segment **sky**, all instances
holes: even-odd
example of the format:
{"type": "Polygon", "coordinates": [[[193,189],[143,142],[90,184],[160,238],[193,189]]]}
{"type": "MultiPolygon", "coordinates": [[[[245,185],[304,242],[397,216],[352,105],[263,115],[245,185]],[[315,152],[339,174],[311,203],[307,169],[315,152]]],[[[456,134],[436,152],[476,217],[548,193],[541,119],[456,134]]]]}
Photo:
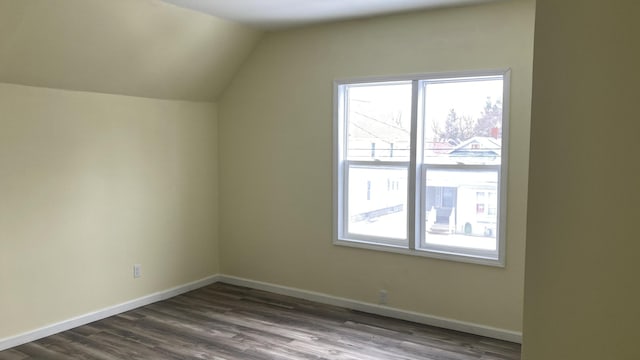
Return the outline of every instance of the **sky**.
{"type": "MultiPolygon", "coordinates": [[[[487,98],[494,102],[503,100],[503,80],[483,80],[479,81],[432,83],[426,83],[425,119],[428,124],[435,122],[441,125],[444,123],[450,110],[454,109],[459,116],[469,116],[474,119],[478,118],[484,109],[487,98]]],[[[426,138],[432,138],[432,126],[425,126],[426,138]]]]}
{"type": "MultiPolygon", "coordinates": [[[[431,138],[430,133],[432,129],[431,123],[435,122],[440,125],[444,124],[450,109],[454,109],[459,116],[469,116],[474,119],[479,118],[488,97],[494,102],[503,100],[503,79],[490,78],[486,80],[460,81],[428,81],[424,82],[426,98],[425,103],[426,137],[431,138]]],[[[370,109],[379,112],[375,117],[379,118],[386,113],[402,113],[402,127],[409,130],[411,109],[411,82],[396,82],[379,85],[363,84],[350,87],[350,97],[352,101],[364,102],[377,105],[370,109]]]]}

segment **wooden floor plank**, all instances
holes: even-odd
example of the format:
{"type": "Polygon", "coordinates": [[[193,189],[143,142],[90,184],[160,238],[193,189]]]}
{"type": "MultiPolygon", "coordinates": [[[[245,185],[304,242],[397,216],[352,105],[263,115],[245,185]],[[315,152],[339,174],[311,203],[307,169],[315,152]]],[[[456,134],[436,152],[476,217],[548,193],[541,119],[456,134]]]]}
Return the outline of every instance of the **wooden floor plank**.
{"type": "Polygon", "coordinates": [[[516,344],[379,316],[257,290],[220,283],[206,287],[160,302],[143,307],[33,342],[0,352],[0,360],[70,359],[109,360],[125,359],[138,360],[216,359],[221,360],[268,360],[275,359],[294,360],[325,359],[348,360],[515,360],[520,359],[520,346],[516,344]]]}

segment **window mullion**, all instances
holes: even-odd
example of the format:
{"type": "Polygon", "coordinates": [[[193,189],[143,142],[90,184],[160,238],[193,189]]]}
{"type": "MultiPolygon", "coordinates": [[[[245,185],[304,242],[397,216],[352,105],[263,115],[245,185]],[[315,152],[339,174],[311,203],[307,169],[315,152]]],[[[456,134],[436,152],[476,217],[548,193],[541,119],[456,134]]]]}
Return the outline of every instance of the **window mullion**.
{"type": "Polygon", "coordinates": [[[348,125],[347,116],[349,103],[348,98],[349,94],[348,89],[337,86],[334,95],[334,101],[337,105],[334,116],[334,125],[336,129],[334,133],[334,140],[336,147],[334,157],[335,166],[334,181],[340,185],[334,191],[334,209],[337,211],[338,219],[334,226],[334,231],[336,235],[335,240],[342,239],[347,230],[348,218],[347,202],[348,196],[348,177],[347,144],[348,125]]]}
{"type": "Polygon", "coordinates": [[[410,163],[408,171],[407,202],[408,206],[407,223],[407,227],[408,246],[410,250],[416,250],[416,242],[420,229],[419,213],[418,208],[421,204],[418,200],[419,192],[418,186],[419,180],[417,168],[418,164],[418,154],[417,149],[419,148],[418,129],[419,125],[418,122],[419,80],[412,80],[411,124],[410,145],[410,163]]]}

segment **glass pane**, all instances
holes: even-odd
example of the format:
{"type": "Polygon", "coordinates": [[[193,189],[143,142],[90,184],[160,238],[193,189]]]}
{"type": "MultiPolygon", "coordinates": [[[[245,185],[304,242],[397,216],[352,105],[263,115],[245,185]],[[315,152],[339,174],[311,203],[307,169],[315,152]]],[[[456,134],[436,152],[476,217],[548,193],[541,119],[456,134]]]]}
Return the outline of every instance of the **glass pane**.
{"type": "Polygon", "coordinates": [[[352,234],[404,240],[406,246],[407,230],[407,168],[350,166],[348,176],[348,232],[352,234]]]}
{"type": "Polygon", "coordinates": [[[503,81],[502,76],[495,77],[430,81],[423,82],[425,98],[424,125],[424,162],[432,164],[500,164],[502,139],[503,81]]]}
{"type": "Polygon", "coordinates": [[[411,82],[386,83],[351,85],[347,88],[347,127],[348,133],[347,144],[347,160],[409,161],[409,156],[411,113],[411,82]]]}
{"type": "Polygon", "coordinates": [[[497,229],[497,212],[498,170],[459,170],[427,169],[426,174],[425,211],[425,245],[448,246],[489,251],[497,251],[496,237],[497,229]]]}

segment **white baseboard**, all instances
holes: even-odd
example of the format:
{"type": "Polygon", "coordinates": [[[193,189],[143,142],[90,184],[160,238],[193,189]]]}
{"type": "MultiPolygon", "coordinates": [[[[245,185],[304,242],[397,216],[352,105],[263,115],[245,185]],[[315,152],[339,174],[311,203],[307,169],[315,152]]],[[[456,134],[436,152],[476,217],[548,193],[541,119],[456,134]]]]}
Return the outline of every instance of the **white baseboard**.
{"type": "Polygon", "coordinates": [[[234,285],[242,286],[271,292],[326,304],[399,319],[449,329],[517,343],[522,343],[522,333],[514,331],[477,324],[435,316],[374,304],[329,295],[305,290],[226,275],[218,275],[218,281],[234,285]]]}
{"type": "Polygon", "coordinates": [[[522,333],[488,326],[471,323],[373,304],[285,286],[226,275],[214,275],[199,280],[99,310],[11,337],[0,339],[0,351],[14,347],[83,325],[160,301],[203,287],[216,282],[220,282],[257,289],[317,302],[414,322],[479,335],[518,343],[522,343],[522,333]]]}
{"type": "Polygon", "coordinates": [[[219,275],[214,275],[196,281],[158,292],[136,299],[112,306],[90,313],[86,314],[53,324],[31,331],[7,338],[0,339],[0,351],[4,350],[46,337],[61,332],[134,309],[140,307],[185,293],[219,281],[219,275]]]}

